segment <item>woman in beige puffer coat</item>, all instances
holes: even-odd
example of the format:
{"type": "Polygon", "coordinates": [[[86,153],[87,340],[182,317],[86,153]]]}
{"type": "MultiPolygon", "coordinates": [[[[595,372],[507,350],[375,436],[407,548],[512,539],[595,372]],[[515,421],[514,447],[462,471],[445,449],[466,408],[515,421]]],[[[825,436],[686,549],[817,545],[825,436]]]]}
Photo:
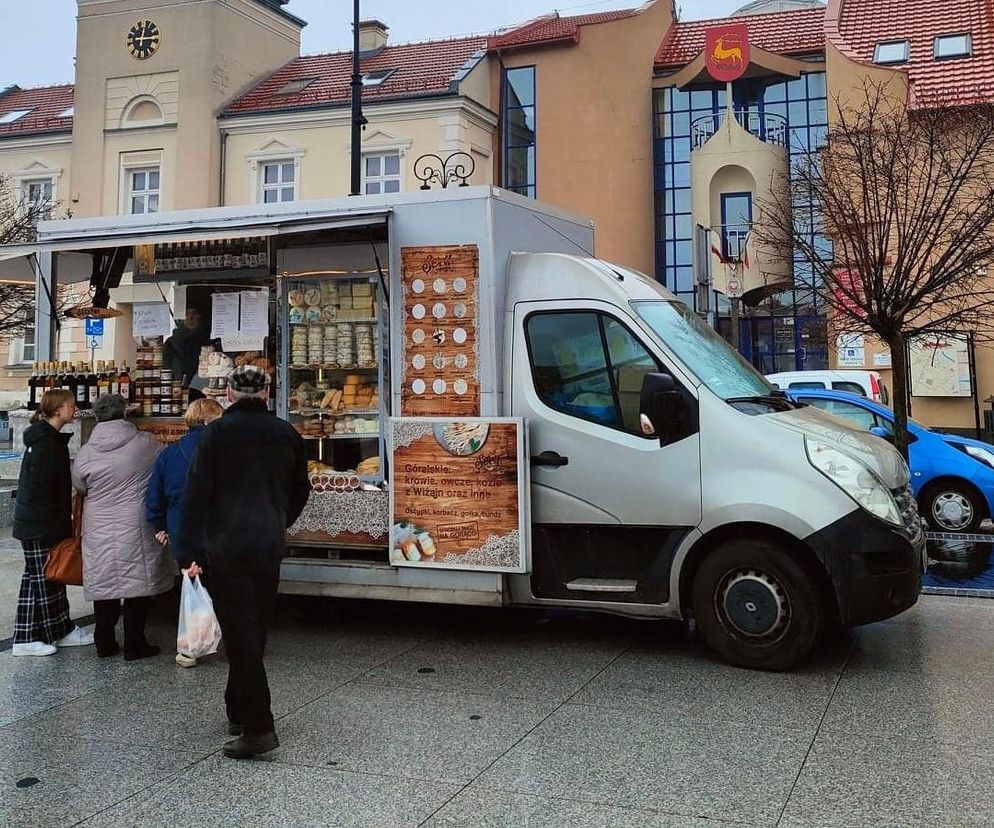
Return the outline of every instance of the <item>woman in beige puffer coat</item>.
{"type": "Polygon", "coordinates": [[[150,474],[161,446],[156,439],[125,420],[125,401],[118,395],[106,395],[97,399],[92,410],[97,421],[88,441],[79,451],[72,470],[73,486],[84,495],[82,538],[84,597],[93,601],[96,620],[95,643],[99,657],[111,656],[120,651],[115,636],[115,628],[123,606],[124,624],[124,659],[133,660],[158,654],[160,650],[146,641],[144,631],[151,596],[169,591],[174,584],[175,565],[165,549],[156,540],[144,514],[144,506],[150,474]]]}

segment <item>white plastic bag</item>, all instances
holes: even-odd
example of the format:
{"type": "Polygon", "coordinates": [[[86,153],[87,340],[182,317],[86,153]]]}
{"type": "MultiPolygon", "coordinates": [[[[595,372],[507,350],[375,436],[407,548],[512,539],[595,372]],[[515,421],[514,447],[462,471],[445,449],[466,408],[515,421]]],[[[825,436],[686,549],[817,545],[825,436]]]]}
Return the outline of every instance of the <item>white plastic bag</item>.
{"type": "Polygon", "coordinates": [[[177,652],[197,659],[218,651],[221,639],[221,630],[214,611],[212,601],[206,589],[202,584],[198,574],[192,581],[184,570],[178,626],[177,652]]]}

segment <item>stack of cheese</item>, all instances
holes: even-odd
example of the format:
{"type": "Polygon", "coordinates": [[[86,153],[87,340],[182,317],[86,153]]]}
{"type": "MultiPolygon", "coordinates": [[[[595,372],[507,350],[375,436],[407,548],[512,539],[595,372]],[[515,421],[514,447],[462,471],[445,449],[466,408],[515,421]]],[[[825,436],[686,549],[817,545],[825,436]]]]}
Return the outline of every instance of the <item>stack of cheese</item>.
{"type": "Polygon", "coordinates": [[[291,329],[291,364],[301,365],[306,363],[308,359],[308,340],[307,329],[302,327],[295,327],[291,329]]]}
{"type": "Polygon", "coordinates": [[[355,340],[356,356],[357,362],[360,367],[368,367],[375,366],[374,357],[375,356],[373,342],[373,329],[371,325],[365,324],[357,324],[355,327],[355,340]]]}
{"type": "Polygon", "coordinates": [[[355,356],[354,329],[352,323],[344,322],[340,322],[337,326],[337,350],[338,364],[345,366],[353,366],[355,363],[355,356]]]}
{"type": "Polygon", "coordinates": [[[338,365],[338,326],[334,324],[328,324],[324,326],[323,341],[323,362],[327,365],[338,365]]]}
{"type": "Polygon", "coordinates": [[[307,362],[313,365],[322,364],[324,356],[324,328],[320,325],[310,325],[306,328],[307,334],[307,349],[308,357],[307,362]]]}

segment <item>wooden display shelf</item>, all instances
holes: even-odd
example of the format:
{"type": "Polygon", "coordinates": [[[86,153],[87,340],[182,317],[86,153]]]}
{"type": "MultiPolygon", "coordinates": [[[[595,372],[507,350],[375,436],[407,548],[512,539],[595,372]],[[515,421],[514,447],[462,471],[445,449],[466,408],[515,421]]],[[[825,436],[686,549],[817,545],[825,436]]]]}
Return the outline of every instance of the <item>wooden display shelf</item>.
{"type": "Polygon", "coordinates": [[[378,431],[376,432],[362,432],[340,433],[329,435],[316,436],[304,435],[300,436],[305,440],[313,440],[317,441],[324,440],[348,440],[346,439],[359,440],[365,439],[374,440],[379,440],[382,434],[378,431]]]}
{"type": "Polygon", "coordinates": [[[322,363],[309,363],[305,364],[291,363],[288,368],[295,371],[310,370],[349,371],[359,371],[366,372],[379,370],[379,365],[355,365],[351,366],[334,363],[320,364],[322,363]]]}
{"type": "Polygon", "coordinates": [[[309,322],[289,322],[288,324],[293,327],[316,327],[329,325],[346,324],[376,324],[379,320],[375,316],[355,319],[340,319],[336,318],[329,321],[309,322]]]}
{"type": "Polygon", "coordinates": [[[294,409],[287,412],[291,415],[308,416],[324,416],[336,418],[341,418],[349,416],[379,416],[379,409],[361,409],[336,411],[332,411],[322,408],[304,408],[302,409],[294,409]]]}

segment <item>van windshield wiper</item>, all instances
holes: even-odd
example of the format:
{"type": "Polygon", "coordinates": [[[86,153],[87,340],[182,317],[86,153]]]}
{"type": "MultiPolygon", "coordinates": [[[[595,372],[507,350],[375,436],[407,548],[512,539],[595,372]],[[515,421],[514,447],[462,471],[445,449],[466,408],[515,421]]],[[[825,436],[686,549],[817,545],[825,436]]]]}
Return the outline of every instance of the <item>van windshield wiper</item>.
{"type": "Polygon", "coordinates": [[[748,411],[749,406],[763,406],[776,411],[784,411],[793,410],[799,407],[796,403],[787,396],[783,391],[776,390],[768,394],[727,398],[726,402],[730,405],[750,413],[764,413],[762,412],[748,411]]]}

